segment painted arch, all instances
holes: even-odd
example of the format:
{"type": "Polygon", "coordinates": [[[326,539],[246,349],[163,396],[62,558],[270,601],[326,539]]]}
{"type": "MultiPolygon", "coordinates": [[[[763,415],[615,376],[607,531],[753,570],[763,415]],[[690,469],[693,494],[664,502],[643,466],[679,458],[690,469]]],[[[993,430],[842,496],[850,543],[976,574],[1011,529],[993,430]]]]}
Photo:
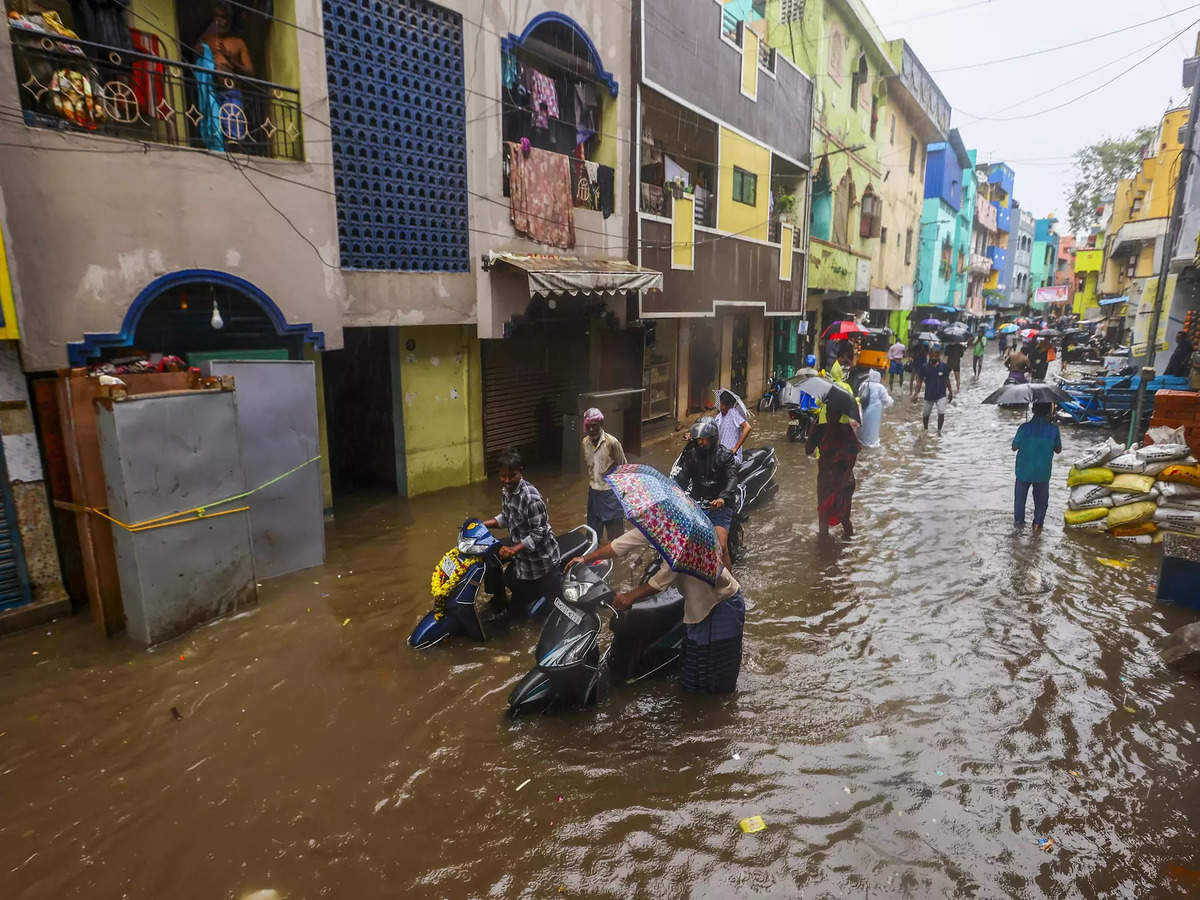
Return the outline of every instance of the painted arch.
{"type": "Polygon", "coordinates": [[[559,12],[552,11],[539,14],[530,21],[519,36],[510,33],[507,38],[502,38],[501,47],[504,52],[510,52],[522,46],[529,37],[541,26],[549,24],[557,24],[567,28],[579,37],[595,70],[597,79],[608,87],[610,94],[615,98],[618,94],[618,84],[612,73],[605,69],[596,46],[582,26],[569,16],[559,12]]]}

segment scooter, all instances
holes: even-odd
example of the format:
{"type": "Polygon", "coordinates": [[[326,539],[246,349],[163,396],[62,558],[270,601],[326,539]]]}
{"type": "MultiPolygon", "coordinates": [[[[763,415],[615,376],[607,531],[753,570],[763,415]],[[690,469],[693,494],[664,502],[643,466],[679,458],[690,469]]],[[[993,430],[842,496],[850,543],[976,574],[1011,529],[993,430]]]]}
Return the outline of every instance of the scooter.
{"type": "MultiPolygon", "coordinates": [[[[683,597],[675,587],[635,604],[630,610],[618,613],[612,605],[613,591],[606,581],[612,570],[612,561],[605,560],[587,565],[577,564],[569,570],[564,581],[563,597],[554,601],[535,650],[536,664],[509,694],[508,713],[512,719],[525,712],[546,711],[562,705],[595,705],[602,682],[608,679],[626,682],[637,681],[668,669],[679,659],[685,634],[683,597]],[[601,610],[608,610],[608,620],[613,636],[607,647],[600,647],[601,610]]],[[[655,572],[660,559],[644,574],[643,583],[655,572]]]]}
{"type": "MultiPolygon", "coordinates": [[[[498,554],[502,543],[478,519],[467,519],[461,527],[457,547],[445,554],[434,571],[431,586],[435,593],[435,605],[419,622],[407,641],[413,649],[426,649],[452,635],[465,635],[475,641],[486,641],[487,635],[477,611],[477,600],[488,573],[502,570],[504,566],[498,554]]],[[[598,546],[596,533],[585,524],[570,531],[556,536],[561,558],[568,559],[591,552],[598,546]]],[[[553,598],[542,597],[529,608],[528,615],[532,618],[544,612],[553,598]]]]}
{"type": "Polygon", "coordinates": [[[758,407],[758,411],[768,411],[773,412],[781,408],[781,397],[782,391],[786,383],[784,379],[778,376],[772,376],[769,380],[767,389],[759,400],[758,407]]]}
{"type": "Polygon", "coordinates": [[[786,436],[789,442],[804,441],[818,420],[819,412],[819,407],[815,399],[804,393],[800,393],[800,404],[788,404],[789,423],[787,427],[786,436]]]}

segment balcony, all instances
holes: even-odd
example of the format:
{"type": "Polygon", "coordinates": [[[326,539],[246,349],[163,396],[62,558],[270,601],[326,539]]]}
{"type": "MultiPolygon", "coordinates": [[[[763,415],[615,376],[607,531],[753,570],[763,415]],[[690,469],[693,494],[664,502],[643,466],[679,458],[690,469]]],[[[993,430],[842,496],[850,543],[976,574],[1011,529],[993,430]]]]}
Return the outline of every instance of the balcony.
{"type": "Polygon", "coordinates": [[[997,229],[997,214],[996,209],[983,195],[977,195],[975,203],[976,215],[976,219],[980,226],[990,232],[995,232],[997,229]]]}
{"type": "Polygon", "coordinates": [[[976,253],[970,253],[969,271],[972,276],[985,276],[992,270],[992,260],[988,256],[976,253]]]}
{"type": "Polygon", "coordinates": [[[996,210],[996,229],[1002,232],[1009,233],[1011,230],[1011,209],[994,201],[991,205],[996,210]]]}
{"type": "Polygon", "coordinates": [[[171,59],[13,27],[11,33],[23,117],[26,125],[253,156],[295,160],[303,160],[302,123],[298,90],[251,77],[219,72],[171,59]]]}

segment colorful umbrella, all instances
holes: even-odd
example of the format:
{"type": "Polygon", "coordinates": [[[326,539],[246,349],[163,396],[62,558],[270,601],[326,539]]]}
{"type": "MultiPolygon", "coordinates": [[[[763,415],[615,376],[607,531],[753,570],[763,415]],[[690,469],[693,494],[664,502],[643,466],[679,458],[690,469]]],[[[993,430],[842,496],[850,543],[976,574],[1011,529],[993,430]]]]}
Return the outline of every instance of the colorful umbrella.
{"type": "Polygon", "coordinates": [[[850,320],[834,321],[825,331],[822,336],[824,339],[845,339],[854,335],[868,334],[868,332],[854,321],[850,320]]]}
{"type": "Polygon", "coordinates": [[[935,318],[927,318],[920,322],[921,325],[936,328],[942,326],[942,321],[935,318]]]}
{"type": "Polygon", "coordinates": [[[622,506],[627,517],[645,536],[662,556],[673,571],[698,578],[714,585],[722,567],[719,545],[712,523],[696,503],[672,480],[651,466],[638,464],[626,464],[618,467],[605,477],[622,506]]]}
{"type": "Polygon", "coordinates": [[[1020,332],[1021,337],[1025,340],[1034,340],[1038,334],[1038,329],[1030,328],[1020,332]]]}
{"type": "Polygon", "coordinates": [[[1003,325],[999,330],[999,333],[1004,334],[1009,334],[1014,333],[1018,331],[1018,326],[1013,323],[1003,325]]]}

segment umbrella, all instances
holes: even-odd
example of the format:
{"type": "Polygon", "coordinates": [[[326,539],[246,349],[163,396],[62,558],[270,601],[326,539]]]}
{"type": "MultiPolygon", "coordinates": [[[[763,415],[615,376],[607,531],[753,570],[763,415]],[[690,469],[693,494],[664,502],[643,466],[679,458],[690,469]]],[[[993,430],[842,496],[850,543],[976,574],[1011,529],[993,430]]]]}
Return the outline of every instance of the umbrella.
{"type": "Polygon", "coordinates": [[[934,327],[934,328],[942,326],[942,321],[935,318],[929,318],[921,321],[920,324],[924,326],[934,327]]]}
{"type": "Polygon", "coordinates": [[[1038,329],[1029,328],[1021,331],[1020,334],[1023,339],[1028,341],[1033,340],[1038,336],[1038,329]]]}
{"type": "Polygon", "coordinates": [[[742,414],[744,419],[749,419],[749,413],[742,399],[733,391],[722,388],[715,391],[716,403],[719,407],[721,393],[727,392],[735,398],[735,404],[742,414]]]}
{"type": "Polygon", "coordinates": [[[627,516],[663,557],[673,571],[696,577],[714,585],[722,567],[719,545],[712,523],[696,503],[672,480],[651,466],[629,464],[618,467],[605,477],[627,516]]]}
{"type": "Polygon", "coordinates": [[[790,382],[799,378],[808,378],[820,376],[820,372],[816,369],[812,367],[805,367],[796,371],[788,380],[790,382]]]}
{"type": "Polygon", "coordinates": [[[826,339],[844,339],[852,335],[869,333],[856,322],[851,320],[840,320],[832,323],[821,336],[826,339]]]}
{"type": "Polygon", "coordinates": [[[1036,333],[1038,338],[1056,339],[1063,336],[1062,332],[1052,328],[1046,328],[1036,333]]]}
{"type": "Polygon", "coordinates": [[[1065,403],[1073,401],[1070,396],[1056,385],[1040,383],[1025,383],[1023,384],[1006,384],[992,393],[982,401],[986,404],[1019,405],[1026,405],[1032,403],[1065,403]]]}
{"type": "Polygon", "coordinates": [[[1010,334],[1018,331],[1018,326],[1014,323],[1004,324],[999,330],[999,333],[1004,334],[1010,334]]]}
{"type": "Polygon", "coordinates": [[[1030,321],[1028,318],[1021,317],[1014,320],[1013,324],[1020,326],[1024,325],[1028,325],[1030,321]]]}
{"type": "Polygon", "coordinates": [[[831,411],[847,416],[861,424],[861,413],[857,401],[846,388],[824,378],[811,378],[799,385],[800,391],[809,395],[824,403],[831,411]]]}
{"type": "Polygon", "coordinates": [[[918,334],[917,340],[928,343],[934,343],[938,341],[937,335],[932,332],[926,331],[918,334]]]}

